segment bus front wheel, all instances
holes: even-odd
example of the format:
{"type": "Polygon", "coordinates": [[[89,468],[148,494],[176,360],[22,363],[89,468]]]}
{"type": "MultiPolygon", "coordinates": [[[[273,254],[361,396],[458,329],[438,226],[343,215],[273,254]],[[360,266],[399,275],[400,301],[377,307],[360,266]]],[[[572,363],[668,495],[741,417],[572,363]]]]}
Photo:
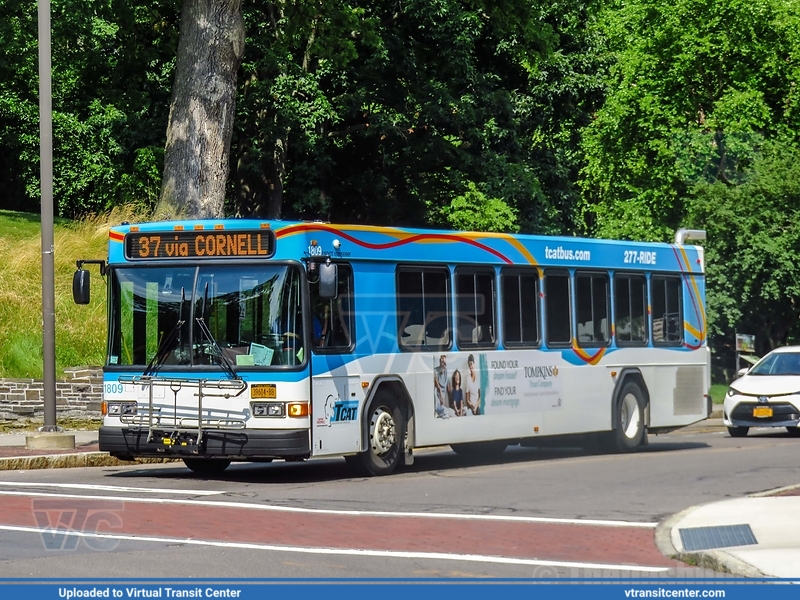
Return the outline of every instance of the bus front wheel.
{"type": "Polygon", "coordinates": [[[230,460],[220,459],[186,458],[182,460],[188,468],[194,472],[201,475],[216,475],[220,474],[227,469],[231,462],[230,460]]]}
{"type": "Polygon", "coordinates": [[[344,457],[348,466],[360,475],[367,476],[387,475],[393,472],[402,461],[406,426],[405,418],[399,402],[395,396],[387,390],[379,390],[365,414],[368,419],[368,445],[367,450],[358,454],[344,457]]]}
{"type": "Polygon", "coordinates": [[[623,387],[619,394],[617,403],[615,408],[614,439],[617,450],[623,452],[631,451],[644,443],[646,434],[645,428],[644,411],[645,404],[644,396],[638,384],[629,381],[623,387]]]}

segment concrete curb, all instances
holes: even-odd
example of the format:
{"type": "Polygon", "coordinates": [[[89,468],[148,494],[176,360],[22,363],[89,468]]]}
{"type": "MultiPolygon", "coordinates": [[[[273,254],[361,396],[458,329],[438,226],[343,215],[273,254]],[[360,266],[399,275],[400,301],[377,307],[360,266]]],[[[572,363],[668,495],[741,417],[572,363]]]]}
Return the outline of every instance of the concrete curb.
{"type": "Polygon", "coordinates": [[[753,566],[733,556],[722,550],[711,550],[691,552],[679,551],[672,542],[672,532],[675,527],[684,517],[703,505],[699,505],[686,509],[667,518],[656,526],[655,537],[655,543],[660,552],[671,559],[691,565],[709,569],[719,572],[750,578],[766,578],[766,575],[753,566]]]}
{"type": "Polygon", "coordinates": [[[180,460],[171,458],[153,458],[137,459],[133,461],[124,461],[111,456],[106,452],[84,452],[63,454],[0,458],[0,470],[29,470],[63,468],[90,467],[121,466],[136,464],[147,464],[173,462],[180,460]]]}

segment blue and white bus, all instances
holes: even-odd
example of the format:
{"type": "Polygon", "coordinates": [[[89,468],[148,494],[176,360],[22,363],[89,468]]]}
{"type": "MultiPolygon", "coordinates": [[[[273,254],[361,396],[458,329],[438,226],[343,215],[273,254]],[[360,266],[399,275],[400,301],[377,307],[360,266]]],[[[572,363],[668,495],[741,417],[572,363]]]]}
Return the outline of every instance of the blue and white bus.
{"type": "Polygon", "coordinates": [[[77,302],[88,303],[89,276],[83,265],[97,261],[108,277],[108,345],[104,376],[104,421],[99,433],[100,449],[120,458],[179,457],[196,473],[219,473],[233,461],[303,460],[323,456],[343,456],[359,474],[383,475],[413,461],[413,449],[448,444],[458,453],[499,453],[510,445],[542,446],[544,438],[577,434],[623,452],[646,444],[648,432],[667,432],[707,417],[710,410],[703,249],[683,242],[695,232],[680,230],[674,244],[295,222],[238,219],[124,224],[110,230],[107,260],[79,261],[72,288],[77,302]]]}

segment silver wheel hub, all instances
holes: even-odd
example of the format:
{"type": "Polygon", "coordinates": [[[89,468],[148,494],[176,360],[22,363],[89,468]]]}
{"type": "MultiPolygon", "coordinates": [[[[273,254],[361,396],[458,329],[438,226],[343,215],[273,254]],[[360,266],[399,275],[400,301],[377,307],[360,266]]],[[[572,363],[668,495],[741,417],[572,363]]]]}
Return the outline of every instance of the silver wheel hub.
{"type": "Polygon", "coordinates": [[[633,394],[627,394],[622,401],[620,409],[620,424],[625,437],[629,439],[634,439],[639,433],[641,419],[639,403],[633,394]]]}
{"type": "Polygon", "coordinates": [[[391,414],[387,412],[381,407],[373,413],[370,424],[370,439],[372,449],[376,455],[381,456],[385,454],[391,450],[396,441],[396,429],[394,420],[391,414]]]}

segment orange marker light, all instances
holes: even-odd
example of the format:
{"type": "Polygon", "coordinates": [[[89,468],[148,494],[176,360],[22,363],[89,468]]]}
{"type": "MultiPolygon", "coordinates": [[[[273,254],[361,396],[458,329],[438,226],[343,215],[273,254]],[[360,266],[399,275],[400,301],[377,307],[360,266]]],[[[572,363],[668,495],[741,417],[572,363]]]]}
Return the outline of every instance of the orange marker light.
{"type": "Polygon", "coordinates": [[[309,412],[308,410],[309,406],[307,402],[299,402],[297,403],[289,403],[287,407],[287,413],[289,417],[304,417],[308,416],[309,412]]]}

